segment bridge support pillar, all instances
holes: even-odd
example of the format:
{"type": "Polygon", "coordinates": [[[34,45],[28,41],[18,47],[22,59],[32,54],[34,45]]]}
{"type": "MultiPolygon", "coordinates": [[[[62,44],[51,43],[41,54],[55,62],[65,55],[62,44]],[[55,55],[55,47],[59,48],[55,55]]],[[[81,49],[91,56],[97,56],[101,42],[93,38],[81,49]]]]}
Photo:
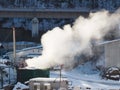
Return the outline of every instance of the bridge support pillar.
{"type": "Polygon", "coordinates": [[[39,21],[35,16],[32,20],[32,37],[34,37],[38,36],[39,32],[39,21]]]}

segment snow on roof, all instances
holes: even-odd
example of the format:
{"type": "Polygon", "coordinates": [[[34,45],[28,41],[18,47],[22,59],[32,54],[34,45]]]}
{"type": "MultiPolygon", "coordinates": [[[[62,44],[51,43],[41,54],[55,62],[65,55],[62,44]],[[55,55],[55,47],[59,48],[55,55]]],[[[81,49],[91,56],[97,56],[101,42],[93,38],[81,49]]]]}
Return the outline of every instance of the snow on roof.
{"type": "Polygon", "coordinates": [[[40,56],[42,54],[38,54],[36,53],[34,54],[29,54],[25,57],[31,58],[40,56]]]}
{"type": "Polygon", "coordinates": [[[117,39],[109,41],[104,41],[104,42],[97,44],[99,45],[103,45],[115,42],[120,41],[120,39],[117,39]]]}
{"type": "MultiPolygon", "coordinates": [[[[39,46],[29,47],[30,48],[25,48],[21,50],[16,50],[16,53],[29,50],[34,49],[42,49],[42,46],[40,44],[39,46]]],[[[12,54],[14,52],[7,52],[9,53],[5,53],[8,54],[12,54]]]]}
{"type": "Polygon", "coordinates": [[[29,80],[32,81],[61,81],[59,80],[64,81],[68,81],[67,78],[60,78],[62,79],[58,78],[33,78],[29,80]]]}
{"type": "Polygon", "coordinates": [[[0,64],[0,68],[8,68],[8,66],[4,64],[0,64]]]}
{"type": "Polygon", "coordinates": [[[42,48],[42,46],[40,44],[39,46],[29,47],[30,48],[25,48],[21,50],[18,51],[24,51],[32,49],[42,48]]]}
{"type": "MultiPolygon", "coordinates": [[[[20,43],[20,45],[29,44],[36,44],[33,42],[29,42],[23,41],[19,41],[15,43],[17,44],[15,45],[19,45],[20,43]]],[[[13,42],[9,42],[7,43],[2,43],[4,44],[13,45],[13,42]]]]}
{"type": "Polygon", "coordinates": [[[20,89],[21,90],[26,89],[30,88],[29,87],[19,82],[18,82],[13,89],[14,90],[18,90],[19,87],[20,89]]]}

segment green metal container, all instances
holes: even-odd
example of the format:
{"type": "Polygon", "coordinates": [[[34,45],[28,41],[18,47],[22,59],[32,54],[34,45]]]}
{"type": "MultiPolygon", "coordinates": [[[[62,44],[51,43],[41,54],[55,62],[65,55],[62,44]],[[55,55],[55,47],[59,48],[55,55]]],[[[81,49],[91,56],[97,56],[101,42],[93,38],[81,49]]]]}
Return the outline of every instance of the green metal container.
{"type": "Polygon", "coordinates": [[[49,70],[49,69],[44,70],[38,69],[17,69],[17,81],[23,83],[27,81],[29,81],[29,79],[37,77],[49,77],[49,73],[50,75],[49,70]]]}

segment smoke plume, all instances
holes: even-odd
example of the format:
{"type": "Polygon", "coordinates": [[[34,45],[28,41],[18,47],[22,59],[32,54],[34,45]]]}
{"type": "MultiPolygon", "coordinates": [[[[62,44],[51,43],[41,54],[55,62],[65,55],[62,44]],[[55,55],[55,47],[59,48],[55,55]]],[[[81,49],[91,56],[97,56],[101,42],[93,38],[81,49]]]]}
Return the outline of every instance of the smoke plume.
{"type": "Polygon", "coordinates": [[[83,54],[92,55],[92,51],[91,46],[92,46],[91,41],[97,42],[98,41],[102,39],[109,31],[114,29],[119,23],[120,19],[120,14],[118,9],[115,13],[109,13],[108,11],[104,10],[94,13],[90,13],[89,16],[90,17],[85,18],[81,16],[78,18],[76,20],[71,27],[71,25],[65,25],[62,30],[62,28],[56,27],[52,30],[49,31],[43,35],[41,40],[42,42],[43,49],[42,56],[40,56],[36,58],[26,60],[28,66],[37,68],[42,69],[48,68],[57,65],[62,65],[69,66],[69,67],[73,65],[75,61],[75,57],[80,55],[83,54]]]}

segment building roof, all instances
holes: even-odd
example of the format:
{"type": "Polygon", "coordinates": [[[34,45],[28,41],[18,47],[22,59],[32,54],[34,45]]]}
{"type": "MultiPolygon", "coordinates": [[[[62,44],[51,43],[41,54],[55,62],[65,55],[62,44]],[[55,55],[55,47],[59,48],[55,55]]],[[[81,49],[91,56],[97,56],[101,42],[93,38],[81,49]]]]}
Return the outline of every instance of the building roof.
{"type": "Polygon", "coordinates": [[[59,80],[64,81],[68,81],[67,78],[43,78],[39,77],[37,78],[33,78],[29,80],[32,81],[61,81],[59,80]]]}
{"type": "Polygon", "coordinates": [[[120,39],[114,39],[116,40],[106,41],[99,43],[99,45],[103,45],[108,44],[115,42],[120,41],[120,39]]]}
{"type": "MultiPolygon", "coordinates": [[[[21,50],[16,50],[16,53],[22,52],[34,49],[42,49],[42,46],[40,44],[39,46],[29,47],[30,48],[25,48],[21,50]]],[[[5,54],[13,54],[13,51],[9,52],[5,54]]]]}

